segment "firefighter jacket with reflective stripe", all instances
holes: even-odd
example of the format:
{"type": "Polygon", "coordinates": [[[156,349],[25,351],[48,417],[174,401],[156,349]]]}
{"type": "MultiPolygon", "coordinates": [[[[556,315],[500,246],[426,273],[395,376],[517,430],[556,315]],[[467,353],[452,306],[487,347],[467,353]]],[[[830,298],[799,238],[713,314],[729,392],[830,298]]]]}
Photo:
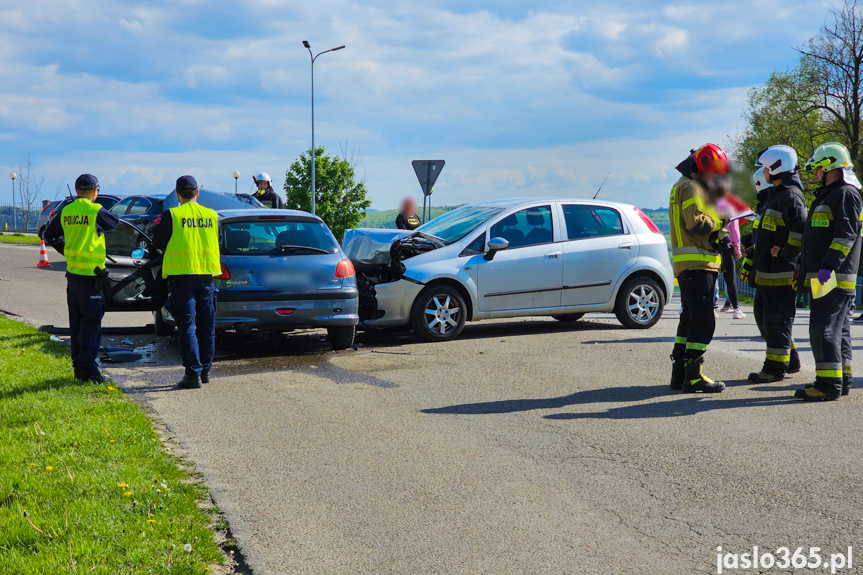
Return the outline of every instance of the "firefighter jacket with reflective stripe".
{"type": "Polygon", "coordinates": [[[816,277],[820,269],[834,270],[839,288],[853,295],[855,291],[861,244],[860,234],[861,228],[861,212],[863,208],[863,201],[857,189],[840,181],[815,191],[815,199],[811,204],[802,242],[801,273],[800,289],[809,292],[811,279],[816,277]]]}
{"type": "Polygon", "coordinates": [[[170,210],[172,221],[172,233],[165,250],[162,271],[162,277],[178,275],[217,275],[221,273],[218,226],[218,216],[216,212],[202,206],[196,202],[188,202],[170,210]]]}
{"type": "Polygon", "coordinates": [[[105,269],[106,251],[105,237],[97,229],[96,222],[101,206],[85,198],[79,197],[73,201],[62,210],[60,215],[65,244],[63,252],[67,263],[67,272],[78,275],[95,276],[97,269],[105,269]]]}
{"type": "Polygon", "coordinates": [[[754,286],[759,287],[774,287],[791,286],[797,259],[799,255],[807,216],[807,212],[802,192],[799,188],[780,185],[771,188],[759,214],[759,228],[755,235],[754,256],[754,286]],[[772,257],[771,251],[774,246],[780,246],[778,257],[772,257]]]}
{"type": "Polygon", "coordinates": [[[713,205],[708,202],[706,191],[699,183],[684,176],[679,179],[672,189],[670,197],[669,216],[671,227],[672,258],[675,277],[685,270],[694,269],[721,271],[721,258],[715,239],[714,231],[718,233],[728,222],[719,218],[713,205]]]}

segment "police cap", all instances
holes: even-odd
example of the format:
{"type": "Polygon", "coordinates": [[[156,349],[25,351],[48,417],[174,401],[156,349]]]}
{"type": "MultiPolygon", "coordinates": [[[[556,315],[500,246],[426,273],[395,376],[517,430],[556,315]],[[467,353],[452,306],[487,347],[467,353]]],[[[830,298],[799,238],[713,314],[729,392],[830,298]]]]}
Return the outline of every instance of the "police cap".
{"type": "Polygon", "coordinates": [[[99,188],[99,184],[98,180],[94,175],[88,174],[82,174],[76,179],[75,184],[75,189],[79,191],[87,191],[94,190],[99,188]]]}
{"type": "Polygon", "coordinates": [[[188,175],[184,175],[177,179],[176,184],[176,191],[189,191],[197,189],[198,185],[194,177],[188,175]]]}

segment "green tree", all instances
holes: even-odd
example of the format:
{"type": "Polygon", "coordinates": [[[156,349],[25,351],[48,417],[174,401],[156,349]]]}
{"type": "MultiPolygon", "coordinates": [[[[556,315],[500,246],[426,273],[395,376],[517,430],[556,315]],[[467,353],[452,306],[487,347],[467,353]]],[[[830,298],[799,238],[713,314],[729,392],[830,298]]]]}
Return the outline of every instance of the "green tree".
{"type": "MultiPolygon", "coordinates": [[[[367,197],[368,191],[363,180],[356,180],[356,168],[358,161],[356,154],[349,157],[344,151],[341,156],[327,154],[324,146],[315,147],[316,213],[331,229],[340,242],[345,230],[357,227],[372,203],[367,197]]],[[[286,194],[286,208],[311,211],[311,171],[311,148],[296,159],[287,171],[284,187],[286,194]]]]}
{"type": "MultiPolygon", "coordinates": [[[[743,114],[748,125],[732,145],[733,156],[748,168],[753,169],[758,152],[771,145],[782,144],[796,148],[801,164],[806,161],[814,148],[827,141],[838,141],[848,147],[859,174],[863,168],[863,143],[861,139],[861,115],[863,111],[863,7],[858,5],[858,0],[846,0],[842,6],[830,9],[828,17],[820,31],[798,50],[800,57],[799,63],[793,70],[773,73],[765,84],[750,90],[747,111],[743,114]]],[[[817,187],[813,175],[804,173],[803,177],[808,189],[817,187]]]]}
{"type": "Polygon", "coordinates": [[[818,34],[811,38],[805,47],[798,48],[802,58],[801,69],[808,74],[807,83],[817,88],[815,96],[802,99],[801,104],[820,114],[829,125],[831,138],[848,146],[858,174],[863,167],[863,143],[861,137],[863,114],[863,8],[857,0],[846,0],[842,6],[831,8],[827,19],[818,34]]]}
{"type": "MultiPolygon", "coordinates": [[[[772,145],[789,145],[797,151],[801,164],[807,160],[813,149],[830,138],[831,128],[823,115],[804,102],[816,95],[819,87],[812,83],[807,63],[803,62],[799,68],[788,72],[773,72],[765,84],[749,90],[748,107],[744,114],[747,126],[732,147],[733,157],[741,163],[749,174],[753,173],[759,152],[772,145]]],[[[807,189],[813,189],[816,183],[813,175],[803,172],[802,176],[807,189]]]]}

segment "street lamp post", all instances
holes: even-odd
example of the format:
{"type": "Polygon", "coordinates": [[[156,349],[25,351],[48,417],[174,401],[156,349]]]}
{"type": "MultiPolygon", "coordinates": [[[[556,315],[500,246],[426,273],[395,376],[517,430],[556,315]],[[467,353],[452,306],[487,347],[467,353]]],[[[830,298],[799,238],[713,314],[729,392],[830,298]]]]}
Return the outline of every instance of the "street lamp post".
{"type": "Polygon", "coordinates": [[[309,52],[311,60],[311,122],[312,126],[311,163],[311,213],[315,215],[315,203],[316,197],[315,174],[316,170],[315,157],[314,122],[314,64],[316,59],[322,54],[339,50],[344,49],[346,45],[343,45],[327,50],[321,52],[314,56],[309,43],[310,42],[303,40],[303,45],[309,52]]]}
{"type": "Polygon", "coordinates": [[[17,218],[15,202],[15,179],[17,178],[17,174],[14,172],[10,172],[10,178],[12,182],[12,202],[13,224],[13,229],[17,229],[17,218]]]}
{"type": "Polygon", "coordinates": [[[237,184],[238,179],[240,175],[240,172],[236,171],[234,171],[233,174],[232,174],[235,180],[235,196],[237,196],[238,195],[237,184]]]}

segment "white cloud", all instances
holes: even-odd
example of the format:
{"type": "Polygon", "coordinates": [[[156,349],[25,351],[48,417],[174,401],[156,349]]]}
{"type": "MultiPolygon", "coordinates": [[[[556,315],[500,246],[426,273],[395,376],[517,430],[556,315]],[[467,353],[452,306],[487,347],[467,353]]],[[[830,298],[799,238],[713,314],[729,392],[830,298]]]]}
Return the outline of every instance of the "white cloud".
{"type": "Polygon", "coordinates": [[[688,34],[685,30],[677,28],[667,28],[660,31],[660,37],[656,45],[656,55],[661,57],[670,53],[685,51],[689,44],[689,38],[688,34]]]}
{"type": "Polygon", "coordinates": [[[53,177],[68,179],[87,169],[126,192],[163,191],[179,173],[199,171],[203,180],[229,189],[231,170],[281,172],[309,143],[309,60],[299,41],[307,38],[318,50],[345,43],[347,50],[322,56],[316,65],[316,138],[334,151],[341,145],[362,150],[362,163],[376,207],[390,207],[405,193],[417,190],[409,162],[418,157],[445,157],[448,163],[433,202],[449,203],[489,198],[494,194],[515,195],[591,191],[608,170],[614,173],[607,192],[652,205],[664,202],[670,170],[688,148],[708,140],[718,141],[736,129],[747,86],[795,57],[786,46],[814,31],[811,10],[793,6],[782,9],[783,27],[771,37],[759,25],[783,5],[776,0],[734,1],[704,10],[700,4],[653,6],[631,0],[575,8],[539,0],[521,14],[497,14],[495,8],[449,11],[437,3],[331,1],[324,5],[257,0],[131,4],[114,0],[33,0],[26,10],[2,9],[6,31],[0,42],[0,151],[10,164],[28,153],[53,177]],[[100,31],[92,37],[81,37],[82,25],[100,31]],[[727,87],[714,78],[729,78],[727,87]],[[749,55],[761,49],[757,62],[749,55]]]}

